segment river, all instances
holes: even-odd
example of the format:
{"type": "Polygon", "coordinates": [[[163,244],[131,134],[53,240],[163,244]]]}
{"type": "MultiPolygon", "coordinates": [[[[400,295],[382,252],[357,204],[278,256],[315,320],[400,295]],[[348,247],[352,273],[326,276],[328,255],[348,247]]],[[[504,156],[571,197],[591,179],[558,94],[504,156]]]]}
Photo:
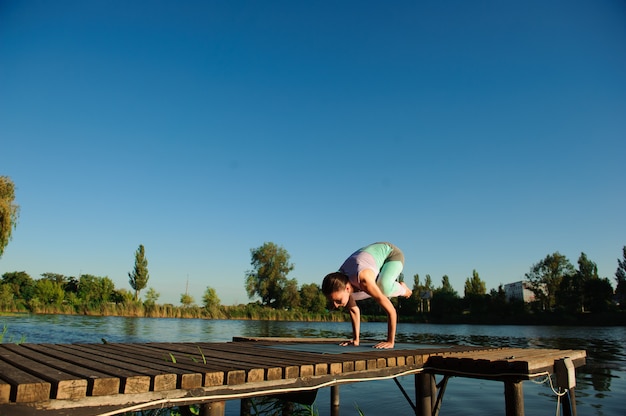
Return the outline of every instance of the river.
{"type": "MultiPolygon", "coordinates": [[[[510,347],[539,347],[563,349],[583,349],[587,351],[587,366],[577,369],[576,382],[577,411],[579,415],[626,415],[626,327],[514,326],[408,324],[400,323],[397,332],[397,341],[425,344],[451,344],[510,347]]],[[[0,329],[6,325],[5,342],[52,343],[100,343],[104,339],[109,342],[215,342],[230,341],[235,336],[328,337],[349,337],[351,333],[350,323],[292,322],[148,318],[99,317],[56,315],[0,315],[0,329]]],[[[456,378],[450,378],[439,415],[504,415],[503,384],[499,382],[456,378]]],[[[393,379],[340,386],[341,415],[359,415],[358,407],[366,416],[411,414],[411,409],[393,379]]],[[[557,415],[557,400],[548,383],[523,382],[526,415],[557,415]]],[[[386,323],[362,323],[362,339],[384,339],[386,332],[386,323]]],[[[329,414],[329,389],[321,389],[314,405],[321,416],[329,414]]],[[[412,375],[399,380],[410,396],[414,397],[412,375]]],[[[233,401],[226,404],[227,416],[239,416],[239,403],[233,401]]]]}

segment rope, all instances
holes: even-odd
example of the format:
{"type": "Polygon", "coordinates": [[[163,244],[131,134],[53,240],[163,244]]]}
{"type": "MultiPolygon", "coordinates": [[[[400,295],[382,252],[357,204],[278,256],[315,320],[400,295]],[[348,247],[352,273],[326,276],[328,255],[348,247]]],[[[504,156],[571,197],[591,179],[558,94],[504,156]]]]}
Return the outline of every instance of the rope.
{"type": "MultiPolygon", "coordinates": [[[[192,400],[199,400],[222,401],[254,396],[261,395],[257,392],[249,395],[238,393],[202,396],[166,399],[161,399],[119,409],[109,412],[99,414],[98,416],[113,416],[121,413],[137,411],[147,407],[154,407],[160,405],[181,403],[188,402],[192,400]]],[[[365,379],[361,378],[355,379],[335,379],[322,383],[306,387],[301,387],[281,388],[261,391],[262,395],[266,395],[306,391],[342,384],[376,380],[385,380],[423,372],[423,368],[410,370],[394,375],[373,377],[365,379]]]]}
{"type": "MultiPolygon", "coordinates": [[[[137,411],[147,407],[154,407],[159,405],[183,403],[188,402],[192,400],[223,401],[259,395],[259,392],[251,394],[233,393],[229,394],[211,395],[192,397],[161,399],[123,408],[109,412],[99,414],[99,416],[113,416],[121,413],[137,411]]],[[[441,370],[434,367],[425,367],[417,369],[410,370],[394,375],[373,377],[365,379],[361,378],[351,379],[334,379],[327,382],[305,387],[299,387],[281,388],[264,391],[261,391],[262,395],[266,395],[307,391],[342,384],[369,381],[385,380],[428,371],[436,372],[441,370]]],[[[463,376],[470,376],[478,378],[491,377],[529,377],[530,381],[539,384],[543,384],[548,380],[551,389],[557,397],[557,416],[561,397],[568,393],[567,389],[561,393],[557,392],[554,387],[552,379],[549,372],[543,372],[530,374],[512,373],[503,373],[489,374],[446,370],[447,373],[463,376]],[[539,381],[535,381],[534,379],[545,375],[545,378],[539,381]]]]}

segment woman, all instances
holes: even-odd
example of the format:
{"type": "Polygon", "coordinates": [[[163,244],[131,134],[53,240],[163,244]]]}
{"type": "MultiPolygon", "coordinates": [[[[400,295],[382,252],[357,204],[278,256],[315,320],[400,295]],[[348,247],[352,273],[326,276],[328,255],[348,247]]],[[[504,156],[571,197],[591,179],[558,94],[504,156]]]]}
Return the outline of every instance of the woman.
{"type": "Polygon", "coordinates": [[[369,245],[358,250],[349,257],[340,268],[338,272],[328,274],[324,279],[322,285],[322,291],[335,308],[340,307],[347,307],[351,317],[353,332],[353,340],[342,344],[358,346],[360,334],[360,310],[355,301],[371,297],[386,311],[388,318],[388,329],[387,340],[376,344],[374,348],[393,348],[395,341],[397,314],[395,309],[389,298],[399,296],[410,297],[412,292],[404,283],[396,281],[404,266],[404,255],[399,248],[388,242],[380,242],[369,245]]]}

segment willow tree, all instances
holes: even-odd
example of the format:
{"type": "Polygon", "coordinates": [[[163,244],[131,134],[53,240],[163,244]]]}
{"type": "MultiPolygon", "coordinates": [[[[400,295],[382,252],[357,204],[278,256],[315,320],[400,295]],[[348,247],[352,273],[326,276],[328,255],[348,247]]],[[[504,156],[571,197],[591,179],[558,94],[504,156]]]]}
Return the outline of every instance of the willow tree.
{"type": "Polygon", "coordinates": [[[290,256],[286,250],[271,242],[266,242],[262,246],[255,249],[251,249],[251,264],[254,269],[247,271],[246,282],[246,290],[249,297],[259,296],[263,305],[270,306],[275,308],[282,307],[283,297],[283,292],[289,282],[287,278],[288,273],[293,270],[294,265],[289,263],[290,256]]]}
{"type": "Polygon", "coordinates": [[[12,232],[16,227],[19,210],[19,206],[14,203],[15,195],[15,188],[11,179],[6,176],[0,176],[0,257],[2,257],[4,250],[11,238],[12,232]]]}
{"type": "Polygon", "coordinates": [[[139,292],[146,287],[149,279],[148,268],[148,262],[145,256],[144,245],[140,245],[135,254],[135,264],[133,272],[129,273],[129,283],[131,287],[135,290],[135,301],[139,301],[139,292]]]}

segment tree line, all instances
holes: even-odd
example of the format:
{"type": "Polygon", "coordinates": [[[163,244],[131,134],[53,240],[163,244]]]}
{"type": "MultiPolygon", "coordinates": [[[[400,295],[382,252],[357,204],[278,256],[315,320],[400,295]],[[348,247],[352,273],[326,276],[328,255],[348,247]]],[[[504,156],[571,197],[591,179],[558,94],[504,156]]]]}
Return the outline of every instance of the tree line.
{"type": "MultiPolygon", "coordinates": [[[[525,276],[527,286],[534,294],[534,301],[528,302],[508,297],[503,284],[487,292],[486,285],[475,269],[466,279],[462,298],[454,289],[447,274],[442,277],[440,286],[435,286],[430,275],[426,274],[423,282],[418,274],[413,276],[413,292],[409,299],[392,299],[399,312],[400,319],[415,322],[541,323],[547,320],[577,322],[579,314],[590,313],[596,315],[624,311],[626,307],[626,246],[623,246],[623,258],[617,260],[618,265],[615,273],[616,287],[615,291],[609,278],[598,276],[597,265],[581,252],[576,269],[567,258],[558,252],[549,255],[532,266],[525,276]]],[[[246,275],[246,291],[251,298],[257,297],[263,306],[288,309],[309,302],[310,298],[302,298],[295,279],[289,279],[288,274],[294,267],[286,250],[270,242],[251,250],[252,268],[246,275]]],[[[379,306],[370,298],[359,303],[362,314],[371,317],[382,315],[379,306]]],[[[313,284],[302,286],[312,294],[319,293],[319,285],[313,284]]],[[[626,323],[624,314],[619,314],[615,323],[626,323]]],[[[405,280],[402,274],[399,280],[405,280]]]]}
{"type": "MultiPolygon", "coordinates": [[[[52,273],[43,273],[39,279],[34,279],[24,271],[3,273],[0,283],[0,311],[27,311],[37,313],[68,313],[137,316],[196,317],[213,318],[343,320],[343,316],[331,312],[318,284],[314,283],[299,285],[296,279],[287,277],[295,268],[286,249],[270,242],[251,250],[251,268],[245,274],[245,289],[251,301],[246,305],[222,306],[215,287],[207,287],[198,306],[193,296],[185,292],[180,295],[180,306],[157,303],[160,295],[154,288],[147,288],[149,279],[148,262],[144,246],[140,245],[135,254],[135,263],[132,271],[128,273],[130,290],[116,288],[111,278],[85,274],[75,277],[52,273]],[[143,299],[139,295],[146,288],[143,299]]],[[[465,281],[463,297],[454,290],[447,275],[443,275],[440,286],[435,285],[430,275],[425,275],[423,282],[418,274],[413,276],[413,293],[410,298],[393,299],[401,320],[413,322],[452,322],[517,323],[528,322],[528,316],[550,313],[574,317],[578,314],[616,312],[625,308],[624,295],[626,284],[626,246],[623,247],[623,259],[619,259],[615,277],[618,287],[614,291],[609,279],[598,277],[596,264],[581,252],[576,269],[564,256],[557,252],[549,255],[532,266],[526,276],[530,289],[535,293],[535,301],[528,303],[518,300],[508,299],[502,285],[487,292],[486,285],[475,269],[465,281]]],[[[369,299],[359,303],[365,319],[382,319],[382,313],[376,303],[369,299]]]]}
{"type": "MultiPolygon", "coordinates": [[[[319,286],[314,283],[298,286],[297,279],[287,277],[295,268],[286,249],[270,241],[250,250],[252,268],[245,274],[245,289],[252,302],[246,305],[223,306],[214,287],[207,287],[198,306],[195,299],[186,291],[180,295],[180,306],[157,304],[160,294],[147,286],[149,281],[148,264],[144,246],[140,244],[135,254],[134,268],[128,274],[131,291],[116,288],[111,278],[85,274],[76,277],[44,272],[39,279],[34,279],[24,271],[5,272],[0,283],[0,311],[20,311],[62,313],[80,313],[142,316],[207,317],[211,318],[336,319],[336,315],[331,315],[319,286]],[[139,297],[143,289],[147,289],[143,300],[139,297]]],[[[615,291],[609,278],[598,276],[596,264],[582,252],[575,268],[566,257],[557,252],[550,254],[533,265],[525,278],[536,299],[528,303],[507,298],[503,285],[488,292],[476,269],[466,278],[463,298],[454,290],[446,274],[442,277],[440,286],[435,286],[430,275],[426,274],[423,283],[418,274],[413,276],[413,292],[410,299],[393,299],[401,319],[416,322],[431,321],[435,322],[460,321],[476,322],[501,320],[527,322],[529,316],[545,316],[549,314],[576,318],[579,314],[599,314],[626,310],[626,246],[623,246],[623,258],[618,260],[615,291]]],[[[0,259],[15,229],[19,215],[19,207],[15,202],[15,186],[8,176],[0,176],[0,259]]],[[[374,319],[382,313],[375,302],[366,300],[359,304],[365,319],[374,319]]]]}

